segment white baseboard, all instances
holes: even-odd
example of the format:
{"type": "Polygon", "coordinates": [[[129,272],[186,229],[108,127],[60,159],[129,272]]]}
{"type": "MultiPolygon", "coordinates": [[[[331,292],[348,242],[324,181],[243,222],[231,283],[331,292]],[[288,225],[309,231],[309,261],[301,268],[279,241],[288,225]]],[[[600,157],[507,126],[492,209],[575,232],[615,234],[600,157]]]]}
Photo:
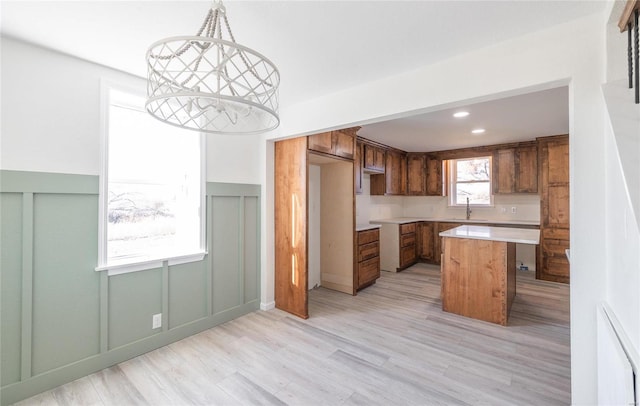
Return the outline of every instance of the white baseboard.
{"type": "Polygon", "coordinates": [[[265,311],[270,310],[275,308],[275,301],[270,301],[272,302],[265,303],[261,302],[260,307],[261,310],[265,311]]]}

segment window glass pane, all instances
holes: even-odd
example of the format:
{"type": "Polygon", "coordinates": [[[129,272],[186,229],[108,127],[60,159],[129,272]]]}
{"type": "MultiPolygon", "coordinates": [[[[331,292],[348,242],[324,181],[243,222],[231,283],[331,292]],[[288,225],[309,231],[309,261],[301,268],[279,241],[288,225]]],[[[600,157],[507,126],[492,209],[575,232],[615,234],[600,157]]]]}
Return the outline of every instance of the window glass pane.
{"type": "Polygon", "coordinates": [[[200,233],[201,172],[200,135],[195,132],[178,129],[150,117],[143,109],[144,98],[124,97],[118,92],[113,92],[109,115],[107,223],[107,263],[121,263],[133,258],[139,260],[168,257],[195,253],[201,249],[200,233]]]}
{"type": "Polygon", "coordinates": [[[490,166],[488,158],[479,158],[477,159],[459,160],[456,164],[456,169],[457,181],[488,181],[490,178],[490,166]]]}
{"type": "Polygon", "coordinates": [[[491,199],[490,182],[479,182],[477,183],[456,183],[456,204],[466,204],[467,196],[469,199],[469,204],[482,204],[487,205],[491,204],[491,199]]]}

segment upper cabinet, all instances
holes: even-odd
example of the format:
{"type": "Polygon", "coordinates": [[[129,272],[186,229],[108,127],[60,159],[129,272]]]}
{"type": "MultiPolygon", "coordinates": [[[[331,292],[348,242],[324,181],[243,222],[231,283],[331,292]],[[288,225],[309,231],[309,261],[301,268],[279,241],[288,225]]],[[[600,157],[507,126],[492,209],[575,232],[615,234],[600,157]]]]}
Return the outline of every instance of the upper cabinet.
{"type": "Polygon", "coordinates": [[[443,196],[442,161],[437,156],[421,153],[409,153],[407,156],[407,195],[426,196],[443,196]]]}
{"type": "Polygon", "coordinates": [[[355,155],[356,133],[360,127],[354,127],[352,128],[344,129],[312,135],[307,137],[308,141],[308,149],[314,151],[328,154],[352,160],[354,159],[355,155]]]}
{"type": "Polygon", "coordinates": [[[354,184],[355,194],[362,194],[363,190],[362,188],[363,168],[363,143],[357,140],[356,144],[354,164],[354,184]]]}
{"type": "Polygon", "coordinates": [[[421,196],[426,194],[426,154],[421,154],[409,153],[407,156],[407,195],[414,195],[421,196]]]}
{"type": "Polygon", "coordinates": [[[385,169],[384,174],[371,174],[370,195],[404,195],[406,190],[407,178],[407,157],[405,153],[390,149],[386,151],[385,158],[385,169]]]}
{"type": "Polygon", "coordinates": [[[363,149],[363,167],[367,172],[380,173],[384,173],[385,169],[385,149],[372,145],[368,144],[364,144],[363,149]]]}
{"type": "Polygon", "coordinates": [[[509,148],[501,148],[494,151],[493,156],[493,194],[499,194],[528,193],[538,193],[538,162],[537,147],[535,143],[523,143],[509,148]]]}

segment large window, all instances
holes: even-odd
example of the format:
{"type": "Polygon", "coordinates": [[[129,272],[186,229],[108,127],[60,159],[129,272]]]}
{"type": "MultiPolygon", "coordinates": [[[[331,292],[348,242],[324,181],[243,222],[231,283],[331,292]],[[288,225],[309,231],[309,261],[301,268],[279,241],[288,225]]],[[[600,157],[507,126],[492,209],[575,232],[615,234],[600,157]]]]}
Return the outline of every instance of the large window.
{"type": "Polygon", "coordinates": [[[154,261],[184,259],[190,256],[203,256],[203,226],[202,222],[203,182],[202,136],[196,132],[183,130],[152,118],[144,109],[144,96],[109,87],[105,105],[105,126],[103,159],[101,217],[102,224],[100,269],[126,268],[131,265],[157,266],[154,261]]]}
{"type": "Polygon", "coordinates": [[[449,161],[449,169],[450,177],[449,181],[450,189],[450,206],[466,205],[468,199],[470,205],[483,206],[488,206],[492,205],[491,169],[491,157],[474,157],[476,158],[460,159],[449,161]]]}

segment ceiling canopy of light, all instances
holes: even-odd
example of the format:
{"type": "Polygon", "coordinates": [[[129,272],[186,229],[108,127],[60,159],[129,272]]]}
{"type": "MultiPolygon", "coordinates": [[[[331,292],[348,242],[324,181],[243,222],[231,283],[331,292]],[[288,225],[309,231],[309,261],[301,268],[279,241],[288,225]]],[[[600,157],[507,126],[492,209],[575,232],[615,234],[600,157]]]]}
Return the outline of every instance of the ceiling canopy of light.
{"type": "Polygon", "coordinates": [[[228,134],[255,134],[271,130],[279,126],[278,107],[278,88],[280,80],[279,72],[273,63],[258,52],[236,43],[227,18],[226,10],[221,1],[214,2],[196,36],[182,36],[166,38],[152,44],[147,53],[148,79],[148,98],[146,104],[147,111],[158,119],[172,125],[202,132],[228,134]]]}

